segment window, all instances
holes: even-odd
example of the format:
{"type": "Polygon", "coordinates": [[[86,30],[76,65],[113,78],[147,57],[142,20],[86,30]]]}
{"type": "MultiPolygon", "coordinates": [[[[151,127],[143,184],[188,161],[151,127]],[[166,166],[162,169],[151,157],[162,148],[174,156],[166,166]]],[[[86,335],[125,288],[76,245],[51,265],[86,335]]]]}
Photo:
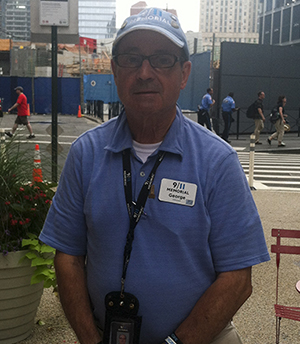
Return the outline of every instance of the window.
{"type": "Polygon", "coordinates": [[[300,39],[300,5],[296,5],[298,6],[294,6],[293,10],[293,14],[292,31],[292,40],[296,40],[300,39]]]}
{"type": "Polygon", "coordinates": [[[290,7],[283,10],[282,27],[282,39],[281,43],[288,42],[290,39],[290,31],[291,13],[291,9],[290,7]]]}

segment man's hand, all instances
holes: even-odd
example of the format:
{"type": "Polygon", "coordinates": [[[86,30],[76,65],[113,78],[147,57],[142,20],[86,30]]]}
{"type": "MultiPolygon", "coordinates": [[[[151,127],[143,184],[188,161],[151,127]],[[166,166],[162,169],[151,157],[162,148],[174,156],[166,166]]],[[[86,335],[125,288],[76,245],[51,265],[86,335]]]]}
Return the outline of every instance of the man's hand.
{"type": "Polygon", "coordinates": [[[220,273],[215,281],[206,291],[198,301],[188,317],[182,322],[176,330],[175,333],[182,342],[186,344],[209,344],[226,326],[240,307],[247,299],[251,294],[252,290],[251,281],[251,267],[244,269],[220,273]]]}

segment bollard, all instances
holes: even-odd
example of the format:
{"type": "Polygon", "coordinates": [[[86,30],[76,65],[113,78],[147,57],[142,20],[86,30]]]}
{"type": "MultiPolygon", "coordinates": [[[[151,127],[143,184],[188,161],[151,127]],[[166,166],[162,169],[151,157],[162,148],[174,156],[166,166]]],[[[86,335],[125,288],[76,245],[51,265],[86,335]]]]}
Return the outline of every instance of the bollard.
{"type": "Polygon", "coordinates": [[[250,147],[249,164],[249,173],[248,182],[251,190],[256,190],[254,186],[253,186],[254,168],[254,162],[255,144],[255,136],[256,135],[252,134],[250,136],[250,147]]]}
{"type": "Polygon", "coordinates": [[[5,130],[1,128],[0,131],[0,147],[1,147],[0,149],[1,159],[5,157],[6,148],[5,143],[5,130]]]}

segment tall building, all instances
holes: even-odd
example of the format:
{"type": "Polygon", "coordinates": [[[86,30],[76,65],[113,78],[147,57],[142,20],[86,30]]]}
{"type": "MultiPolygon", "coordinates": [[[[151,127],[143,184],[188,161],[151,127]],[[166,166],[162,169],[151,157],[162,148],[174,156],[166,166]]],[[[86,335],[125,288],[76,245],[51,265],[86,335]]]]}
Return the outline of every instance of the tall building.
{"type": "Polygon", "coordinates": [[[0,38],[11,38],[18,41],[30,41],[30,0],[0,0],[1,13],[0,16],[0,38]]]}
{"type": "Polygon", "coordinates": [[[261,44],[282,45],[300,45],[300,0],[261,0],[261,12],[259,20],[259,40],[261,44]]]}
{"type": "MultiPolygon", "coordinates": [[[[139,14],[139,13],[147,7],[147,3],[144,1],[139,1],[139,2],[131,6],[130,11],[130,16],[139,14]]],[[[126,18],[126,15],[125,16],[126,18]]]]}
{"type": "MultiPolygon", "coordinates": [[[[149,7],[145,1],[139,1],[139,2],[131,6],[130,12],[130,16],[132,15],[136,15],[146,8],[149,7]]],[[[164,10],[171,13],[176,16],[177,16],[177,11],[175,9],[171,9],[167,8],[166,9],[162,8],[164,10]]]]}
{"type": "Polygon", "coordinates": [[[78,16],[79,20],[78,24],[79,32],[79,36],[97,39],[113,38],[116,31],[116,0],[95,1],[87,0],[78,0],[78,16]]]}
{"type": "Polygon", "coordinates": [[[214,51],[214,60],[219,59],[220,53],[220,44],[222,41],[258,43],[258,30],[257,26],[258,20],[258,12],[259,0],[200,0],[200,15],[199,30],[202,34],[203,44],[204,51],[209,50],[214,51]]]}

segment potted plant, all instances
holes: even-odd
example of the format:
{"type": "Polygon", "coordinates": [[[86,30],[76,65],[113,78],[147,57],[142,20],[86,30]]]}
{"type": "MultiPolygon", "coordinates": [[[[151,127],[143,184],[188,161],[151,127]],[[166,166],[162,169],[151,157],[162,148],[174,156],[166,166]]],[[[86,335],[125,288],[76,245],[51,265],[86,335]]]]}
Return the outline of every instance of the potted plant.
{"type": "Polygon", "coordinates": [[[38,237],[49,209],[54,192],[53,184],[45,182],[32,182],[33,162],[33,153],[29,150],[27,145],[23,147],[13,140],[5,144],[1,143],[0,156],[0,344],[12,344],[24,339],[31,333],[37,308],[39,304],[43,288],[57,285],[53,265],[54,249],[39,242],[38,237]]]}

